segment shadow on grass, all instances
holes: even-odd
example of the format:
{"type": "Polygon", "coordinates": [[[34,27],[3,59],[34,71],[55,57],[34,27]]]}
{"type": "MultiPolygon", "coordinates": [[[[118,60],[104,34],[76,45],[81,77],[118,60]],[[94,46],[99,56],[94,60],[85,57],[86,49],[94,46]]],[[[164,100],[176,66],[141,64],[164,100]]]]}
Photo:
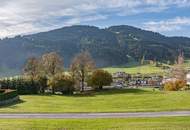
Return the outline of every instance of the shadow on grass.
{"type": "Polygon", "coordinates": [[[78,97],[92,97],[100,95],[106,95],[104,96],[109,95],[125,94],[148,94],[157,93],[149,90],[137,89],[102,89],[104,90],[94,91],[88,91],[86,92],[73,95],[69,95],[67,96],[78,97]]]}
{"type": "Polygon", "coordinates": [[[60,96],[75,97],[94,97],[100,95],[110,95],[125,94],[146,94],[159,93],[159,92],[151,90],[141,89],[135,88],[137,89],[133,88],[118,89],[116,88],[106,88],[108,89],[98,90],[94,90],[86,91],[82,93],[79,93],[71,95],[63,95],[59,94],[56,96],[60,96]]]}
{"type": "Polygon", "coordinates": [[[92,91],[86,91],[84,92],[71,95],[67,95],[67,96],[74,97],[92,97],[96,96],[96,92],[91,90],[92,91]]]}
{"type": "Polygon", "coordinates": [[[0,106],[0,110],[2,108],[8,108],[15,109],[17,106],[16,105],[24,103],[26,101],[24,101],[20,99],[19,100],[13,103],[11,103],[4,105],[0,106]]]}
{"type": "Polygon", "coordinates": [[[105,90],[98,91],[94,94],[97,95],[108,95],[123,94],[138,94],[149,93],[153,93],[151,91],[140,89],[103,89],[105,90]]]}
{"type": "MultiPolygon", "coordinates": [[[[110,95],[125,94],[149,94],[158,93],[156,90],[154,93],[154,91],[143,89],[128,88],[124,89],[108,88],[107,89],[99,90],[91,90],[80,93],[72,94],[54,94],[48,93],[44,94],[28,95],[25,96],[41,96],[48,97],[59,96],[74,97],[85,97],[83,98],[88,97],[94,97],[100,95],[110,95]]],[[[18,104],[26,102],[22,100],[21,100],[15,103],[2,106],[0,108],[7,107],[16,106],[18,104]]]]}

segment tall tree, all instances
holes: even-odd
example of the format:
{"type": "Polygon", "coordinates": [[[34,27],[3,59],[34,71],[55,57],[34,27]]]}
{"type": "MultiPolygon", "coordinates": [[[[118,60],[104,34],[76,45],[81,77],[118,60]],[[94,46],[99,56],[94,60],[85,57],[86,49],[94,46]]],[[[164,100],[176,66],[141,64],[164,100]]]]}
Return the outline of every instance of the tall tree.
{"type": "Polygon", "coordinates": [[[24,67],[23,72],[24,70],[24,75],[29,76],[31,80],[31,85],[34,86],[35,86],[35,78],[38,76],[39,72],[39,60],[37,59],[38,58],[32,57],[28,59],[24,67]]]}
{"type": "Polygon", "coordinates": [[[183,65],[184,61],[184,57],[183,52],[181,53],[180,54],[177,59],[177,64],[173,66],[175,67],[172,68],[172,73],[171,71],[172,77],[173,77],[180,80],[185,80],[187,71],[184,67],[183,65]]]}
{"type": "Polygon", "coordinates": [[[58,91],[62,92],[64,95],[64,93],[67,94],[72,94],[74,90],[74,83],[71,76],[67,75],[62,73],[63,74],[57,74],[49,79],[48,81],[48,85],[53,89],[53,88],[58,91]]]}
{"type": "Polygon", "coordinates": [[[44,70],[46,74],[50,76],[54,76],[55,74],[63,71],[63,59],[55,52],[49,52],[51,53],[44,54],[42,57],[41,63],[44,70]]]}
{"type": "Polygon", "coordinates": [[[184,54],[185,53],[181,52],[178,57],[177,62],[178,65],[182,65],[184,62],[184,54]]]}
{"type": "Polygon", "coordinates": [[[35,58],[36,57],[32,57],[28,59],[25,65],[23,70],[25,75],[30,76],[32,79],[33,81],[34,79],[38,74],[39,72],[39,59],[35,58]]]}
{"type": "Polygon", "coordinates": [[[45,93],[45,89],[48,87],[47,83],[48,79],[46,75],[40,74],[35,78],[38,83],[39,91],[41,93],[45,93]]]}
{"type": "Polygon", "coordinates": [[[92,71],[95,67],[95,63],[88,52],[86,51],[84,51],[82,52],[74,57],[74,58],[70,66],[70,68],[72,75],[75,80],[79,80],[80,84],[81,82],[80,89],[83,93],[84,89],[84,83],[89,73],[92,72],[92,71]]]}
{"type": "MultiPolygon", "coordinates": [[[[61,73],[63,70],[63,59],[55,52],[49,52],[51,53],[44,54],[42,57],[41,62],[41,66],[44,68],[42,68],[44,71],[46,76],[47,75],[53,77],[58,73],[61,73]]],[[[53,95],[55,93],[55,89],[53,88],[52,87],[52,91],[53,95]]]]}

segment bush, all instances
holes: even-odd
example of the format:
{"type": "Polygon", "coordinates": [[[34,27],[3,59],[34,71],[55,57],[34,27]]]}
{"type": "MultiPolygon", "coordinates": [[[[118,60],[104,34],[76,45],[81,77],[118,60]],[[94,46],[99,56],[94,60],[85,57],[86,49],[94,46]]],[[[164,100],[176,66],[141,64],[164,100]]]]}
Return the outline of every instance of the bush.
{"type": "Polygon", "coordinates": [[[89,85],[95,88],[96,89],[103,89],[103,86],[110,85],[112,82],[112,76],[109,72],[102,70],[98,70],[94,71],[92,75],[89,79],[88,81],[88,85],[89,85]]]}
{"type": "Polygon", "coordinates": [[[4,90],[0,90],[0,94],[4,93],[6,91],[4,90]]]}
{"type": "Polygon", "coordinates": [[[14,98],[18,96],[18,94],[16,90],[0,90],[1,92],[4,91],[4,93],[1,93],[0,96],[0,101],[3,101],[14,98]]]}
{"type": "Polygon", "coordinates": [[[19,94],[37,94],[39,91],[38,83],[35,81],[30,79],[24,78],[26,79],[21,79],[16,86],[16,88],[19,94]]]}
{"type": "Polygon", "coordinates": [[[51,89],[55,92],[61,92],[63,94],[73,94],[74,88],[74,80],[73,82],[72,77],[69,76],[64,74],[56,74],[56,75],[49,79],[48,84],[51,89]]]}
{"type": "Polygon", "coordinates": [[[181,90],[186,87],[186,81],[182,80],[178,80],[174,81],[170,81],[164,84],[164,90],[169,91],[176,91],[181,90]]]}

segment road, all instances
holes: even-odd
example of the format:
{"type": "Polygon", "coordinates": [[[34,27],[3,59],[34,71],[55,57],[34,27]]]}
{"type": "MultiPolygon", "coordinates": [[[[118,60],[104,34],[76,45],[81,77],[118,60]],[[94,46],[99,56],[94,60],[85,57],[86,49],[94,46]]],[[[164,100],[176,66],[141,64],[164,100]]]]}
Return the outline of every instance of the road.
{"type": "Polygon", "coordinates": [[[142,117],[166,117],[183,116],[190,116],[190,111],[174,111],[172,112],[144,112],[126,113],[73,113],[57,114],[59,113],[53,114],[42,114],[38,113],[32,114],[27,113],[25,114],[0,114],[0,119],[41,119],[39,118],[46,119],[74,119],[97,118],[128,118],[137,117],[135,118],[142,117]]]}

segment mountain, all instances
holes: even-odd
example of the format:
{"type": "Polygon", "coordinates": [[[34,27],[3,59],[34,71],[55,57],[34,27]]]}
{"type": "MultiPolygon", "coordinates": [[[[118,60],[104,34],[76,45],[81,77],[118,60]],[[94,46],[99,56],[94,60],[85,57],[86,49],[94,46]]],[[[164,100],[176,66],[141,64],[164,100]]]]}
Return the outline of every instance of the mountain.
{"type": "Polygon", "coordinates": [[[130,26],[125,25],[117,26],[113,26],[108,28],[102,29],[92,26],[81,26],[77,26],[65,27],[58,29],[46,32],[23,36],[17,36],[13,38],[7,38],[0,40],[0,67],[0,71],[4,69],[13,70],[21,70],[27,58],[34,56],[39,56],[47,52],[55,51],[64,57],[64,62],[66,67],[68,67],[73,57],[82,50],[87,50],[89,51],[99,67],[108,66],[123,65],[129,62],[134,61],[139,61],[144,55],[145,59],[154,60],[165,62],[169,61],[174,62],[179,52],[183,51],[186,58],[190,58],[190,38],[182,37],[167,37],[158,33],[153,32],[144,30],[130,26]]]}

